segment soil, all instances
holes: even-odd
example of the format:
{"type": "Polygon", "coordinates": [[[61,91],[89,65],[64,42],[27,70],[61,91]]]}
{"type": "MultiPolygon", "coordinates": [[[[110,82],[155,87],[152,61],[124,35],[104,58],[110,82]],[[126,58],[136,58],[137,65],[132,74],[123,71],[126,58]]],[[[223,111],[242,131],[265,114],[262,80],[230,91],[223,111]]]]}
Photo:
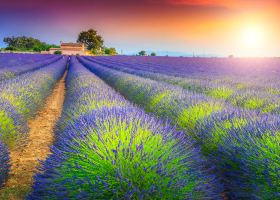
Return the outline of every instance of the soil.
{"type": "Polygon", "coordinates": [[[10,150],[11,164],[11,171],[8,179],[5,185],[0,191],[0,199],[11,200],[17,200],[24,199],[27,194],[31,189],[34,174],[38,171],[38,167],[40,166],[40,162],[46,159],[50,153],[50,148],[54,140],[54,128],[56,123],[61,115],[63,105],[64,101],[65,91],[65,82],[66,72],[63,77],[56,85],[53,91],[48,97],[44,106],[42,107],[34,118],[28,121],[29,131],[27,138],[23,145],[19,147],[10,150]]]}

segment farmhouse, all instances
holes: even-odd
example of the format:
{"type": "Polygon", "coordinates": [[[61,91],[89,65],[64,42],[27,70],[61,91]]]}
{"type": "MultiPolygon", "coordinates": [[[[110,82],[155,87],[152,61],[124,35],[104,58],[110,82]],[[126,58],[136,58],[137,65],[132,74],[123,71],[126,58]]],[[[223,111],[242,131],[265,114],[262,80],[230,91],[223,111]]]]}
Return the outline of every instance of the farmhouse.
{"type": "Polygon", "coordinates": [[[84,44],[78,43],[65,43],[61,42],[60,47],[61,48],[50,48],[50,50],[46,52],[40,52],[42,53],[53,54],[57,51],[61,51],[63,55],[87,55],[88,53],[88,52],[85,48],[84,44]]]}

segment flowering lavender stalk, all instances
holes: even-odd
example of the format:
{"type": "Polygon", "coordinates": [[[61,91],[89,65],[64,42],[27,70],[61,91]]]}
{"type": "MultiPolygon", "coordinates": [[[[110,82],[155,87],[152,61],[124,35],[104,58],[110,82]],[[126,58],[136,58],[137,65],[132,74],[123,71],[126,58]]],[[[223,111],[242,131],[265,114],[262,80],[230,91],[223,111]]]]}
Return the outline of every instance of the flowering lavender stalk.
{"type": "Polygon", "coordinates": [[[66,83],[68,92],[62,116],[57,127],[57,139],[52,149],[52,155],[43,163],[42,172],[36,175],[33,190],[27,199],[204,199],[211,198],[219,199],[218,193],[221,189],[217,186],[215,177],[208,175],[198,150],[184,132],[179,132],[167,122],[159,120],[147,114],[142,110],[134,106],[73,59],[72,59],[66,83]]]}

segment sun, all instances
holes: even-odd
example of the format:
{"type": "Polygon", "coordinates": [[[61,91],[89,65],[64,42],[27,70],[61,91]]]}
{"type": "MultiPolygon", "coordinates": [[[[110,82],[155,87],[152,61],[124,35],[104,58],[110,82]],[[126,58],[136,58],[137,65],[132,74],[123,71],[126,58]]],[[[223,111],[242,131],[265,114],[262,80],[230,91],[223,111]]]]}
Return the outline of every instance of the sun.
{"type": "Polygon", "coordinates": [[[239,30],[240,36],[239,43],[237,43],[239,48],[239,52],[238,54],[245,57],[261,57],[265,55],[266,54],[267,44],[269,40],[267,33],[268,30],[265,29],[265,26],[261,26],[261,24],[246,24],[241,28],[239,30]]]}
{"type": "Polygon", "coordinates": [[[250,26],[252,27],[248,27],[244,30],[243,37],[243,43],[245,48],[261,48],[263,46],[264,42],[264,33],[262,28],[255,26],[250,26]]]}

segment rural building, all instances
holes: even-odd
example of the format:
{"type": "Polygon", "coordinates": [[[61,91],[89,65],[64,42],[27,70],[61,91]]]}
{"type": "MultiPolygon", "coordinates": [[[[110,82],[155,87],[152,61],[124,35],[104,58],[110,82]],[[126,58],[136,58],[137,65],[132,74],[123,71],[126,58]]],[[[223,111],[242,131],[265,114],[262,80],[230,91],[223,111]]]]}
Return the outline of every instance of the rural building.
{"type": "Polygon", "coordinates": [[[63,55],[88,55],[88,51],[85,48],[84,44],[78,43],[65,43],[61,42],[60,47],[61,48],[51,48],[49,49],[51,50],[42,52],[40,53],[54,54],[54,52],[59,51],[61,51],[63,55]]]}

